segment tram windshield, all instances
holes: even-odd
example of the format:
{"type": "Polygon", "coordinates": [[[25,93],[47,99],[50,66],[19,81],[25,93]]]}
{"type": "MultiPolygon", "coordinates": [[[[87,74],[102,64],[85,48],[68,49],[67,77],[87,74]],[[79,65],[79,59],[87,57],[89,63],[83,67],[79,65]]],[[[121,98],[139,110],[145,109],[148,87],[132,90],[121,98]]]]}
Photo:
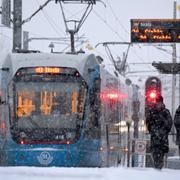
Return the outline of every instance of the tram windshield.
{"type": "Polygon", "coordinates": [[[87,89],[85,83],[79,74],[76,72],[75,74],[57,73],[56,74],[50,73],[44,73],[37,74],[29,73],[21,73],[17,74],[13,85],[15,95],[14,98],[14,105],[13,109],[14,118],[12,118],[11,124],[14,140],[19,143],[29,143],[27,144],[36,143],[67,143],[74,142],[78,138],[82,121],[84,109],[86,91],[87,89]]]}

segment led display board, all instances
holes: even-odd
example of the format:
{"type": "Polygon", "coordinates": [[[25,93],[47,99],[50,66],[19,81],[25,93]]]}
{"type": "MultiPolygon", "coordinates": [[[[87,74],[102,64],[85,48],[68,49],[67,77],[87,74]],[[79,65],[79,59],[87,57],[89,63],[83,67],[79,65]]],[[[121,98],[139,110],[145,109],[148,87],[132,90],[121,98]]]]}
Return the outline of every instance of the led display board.
{"type": "Polygon", "coordinates": [[[131,22],[131,42],[134,43],[173,43],[180,42],[180,19],[132,19],[131,22]]]}

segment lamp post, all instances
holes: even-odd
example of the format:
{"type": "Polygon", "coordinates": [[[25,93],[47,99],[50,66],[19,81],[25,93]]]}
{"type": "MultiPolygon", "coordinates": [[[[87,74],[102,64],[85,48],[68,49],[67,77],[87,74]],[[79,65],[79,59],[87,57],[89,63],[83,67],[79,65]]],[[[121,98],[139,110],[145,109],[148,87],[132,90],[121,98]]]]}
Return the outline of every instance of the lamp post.
{"type": "Polygon", "coordinates": [[[52,42],[49,44],[49,48],[51,49],[51,53],[53,53],[54,45],[52,42]]]}
{"type": "Polygon", "coordinates": [[[127,158],[127,167],[130,167],[130,128],[132,120],[129,118],[126,120],[127,130],[127,141],[128,145],[127,143],[128,147],[127,158]]]}

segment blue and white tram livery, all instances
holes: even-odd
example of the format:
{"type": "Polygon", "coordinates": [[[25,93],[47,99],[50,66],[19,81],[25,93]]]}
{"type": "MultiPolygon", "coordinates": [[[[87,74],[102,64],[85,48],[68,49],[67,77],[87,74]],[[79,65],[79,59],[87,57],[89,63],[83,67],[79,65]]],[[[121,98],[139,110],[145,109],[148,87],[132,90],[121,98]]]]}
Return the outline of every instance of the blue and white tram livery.
{"type": "MultiPolygon", "coordinates": [[[[114,148],[111,148],[109,132],[112,125],[119,122],[123,118],[130,112],[128,103],[129,94],[124,84],[119,82],[119,78],[106,73],[101,67],[94,55],[77,54],[79,55],[63,54],[29,53],[25,54],[21,53],[11,53],[1,62],[0,77],[0,166],[50,166],[73,167],[98,167],[115,165],[120,157],[115,148],[112,154],[109,150],[114,148]]],[[[112,141],[115,147],[120,141],[114,136],[115,140],[112,141]]]]}

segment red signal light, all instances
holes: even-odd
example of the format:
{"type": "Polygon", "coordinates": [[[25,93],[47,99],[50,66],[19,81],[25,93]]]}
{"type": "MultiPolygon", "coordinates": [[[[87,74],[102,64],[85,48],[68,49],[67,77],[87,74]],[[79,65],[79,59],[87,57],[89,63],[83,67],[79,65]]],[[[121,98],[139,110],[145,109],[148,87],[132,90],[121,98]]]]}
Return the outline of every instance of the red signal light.
{"type": "Polygon", "coordinates": [[[150,98],[155,99],[157,97],[157,93],[155,92],[150,92],[149,96],[150,98]]]}
{"type": "Polygon", "coordinates": [[[153,89],[153,90],[148,91],[146,95],[146,101],[147,105],[150,105],[152,102],[153,104],[157,102],[156,101],[157,97],[161,94],[159,92],[153,89]]]}
{"type": "Polygon", "coordinates": [[[145,105],[148,109],[149,106],[150,108],[153,107],[154,107],[154,106],[157,102],[158,97],[161,95],[161,80],[157,77],[150,77],[146,80],[145,87],[145,105]]]}

